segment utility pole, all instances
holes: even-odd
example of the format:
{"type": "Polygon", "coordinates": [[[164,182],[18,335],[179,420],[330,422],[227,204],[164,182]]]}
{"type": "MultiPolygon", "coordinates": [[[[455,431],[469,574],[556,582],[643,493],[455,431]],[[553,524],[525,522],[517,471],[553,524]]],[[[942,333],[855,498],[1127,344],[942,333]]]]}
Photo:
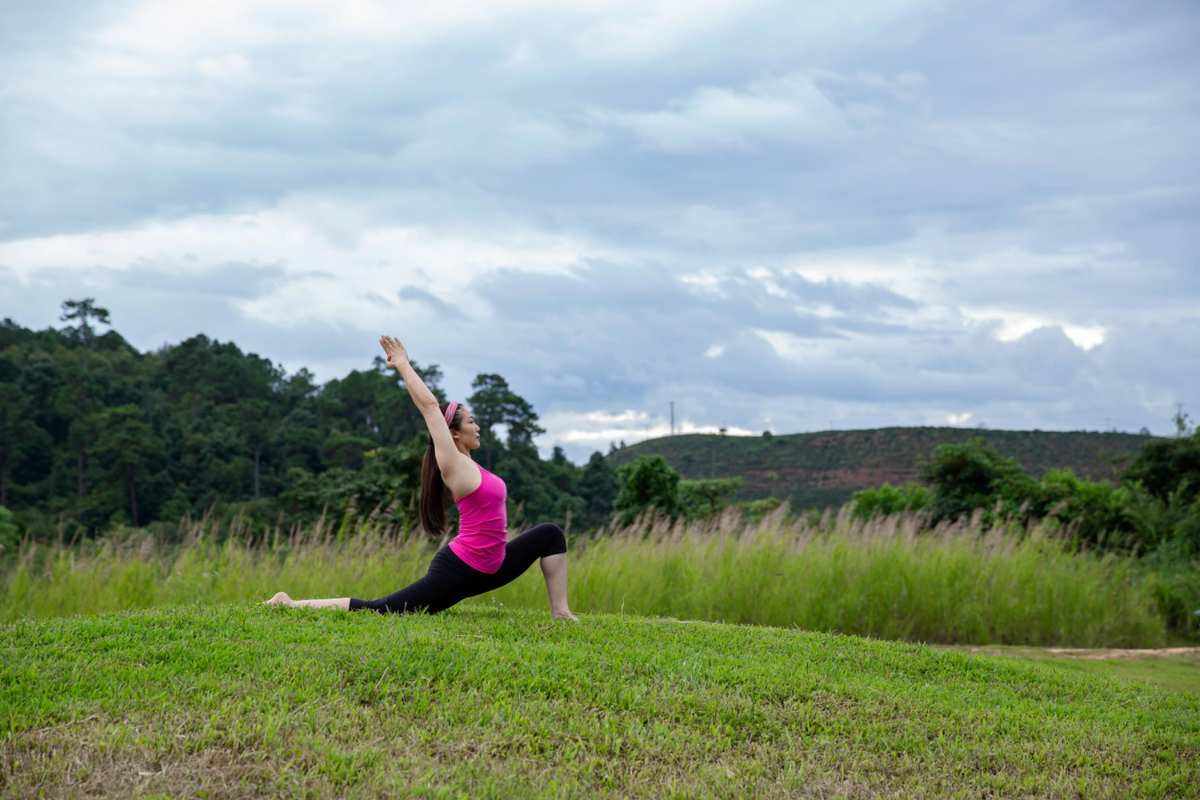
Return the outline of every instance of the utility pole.
{"type": "Polygon", "coordinates": [[[671,434],[673,437],[675,428],[674,425],[674,401],[670,401],[670,428],[671,434]]]}

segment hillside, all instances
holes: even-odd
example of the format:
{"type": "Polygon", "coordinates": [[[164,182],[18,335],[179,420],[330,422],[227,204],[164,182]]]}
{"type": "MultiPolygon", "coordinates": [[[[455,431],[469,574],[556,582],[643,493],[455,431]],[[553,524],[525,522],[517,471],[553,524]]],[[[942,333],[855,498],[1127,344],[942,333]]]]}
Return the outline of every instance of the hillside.
{"type": "Polygon", "coordinates": [[[978,435],[1003,455],[1014,458],[1030,473],[1039,478],[1049,468],[1064,467],[1092,480],[1115,480],[1152,436],[1123,433],[983,430],[945,427],[894,427],[862,430],[837,430],[763,437],[686,434],[643,441],[614,452],[606,457],[614,468],[642,455],[660,455],[686,479],[741,476],[745,482],[736,499],[745,500],[771,496],[790,500],[794,508],[841,505],[858,489],[889,483],[896,484],[916,479],[920,460],[929,457],[938,444],[964,441],[978,435]]]}
{"type": "Polygon", "coordinates": [[[797,630],[583,613],[579,624],[552,623],[546,614],[481,605],[434,616],[398,617],[325,610],[217,604],[19,622],[0,628],[0,797],[56,796],[557,797],[1195,797],[1200,781],[1200,705],[1195,665],[1176,660],[1160,682],[1154,664],[1135,671],[944,651],[927,646],[797,630]]]}

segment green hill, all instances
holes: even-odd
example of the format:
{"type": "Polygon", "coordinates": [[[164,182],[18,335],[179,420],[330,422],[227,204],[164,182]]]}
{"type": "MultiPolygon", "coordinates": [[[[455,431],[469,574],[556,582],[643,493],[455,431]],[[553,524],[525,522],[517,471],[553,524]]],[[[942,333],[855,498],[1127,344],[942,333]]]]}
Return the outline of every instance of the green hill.
{"type": "Polygon", "coordinates": [[[0,628],[0,797],[56,796],[517,797],[1195,797],[1200,786],[1200,697],[1193,666],[1176,665],[1171,688],[1139,672],[1083,670],[1062,662],[963,654],[920,645],[776,628],[584,614],[579,624],[552,623],[546,614],[483,606],[427,617],[223,604],[25,621],[0,628]]]}
{"type": "Polygon", "coordinates": [[[963,441],[978,435],[1003,455],[1014,458],[1036,478],[1052,467],[1069,468],[1078,475],[1094,480],[1115,480],[1152,436],[1123,433],[983,430],[943,427],[892,427],[861,430],[839,430],[772,436],[733,436],[709,434],[687,434],[646,440],[608,454],[608,462],[615,467],[643,455],[660,455],[686,479],[741,476],[745,481],[736,499],[743,500],[773,497],[789,500],[794,508],[836,506],[848,500],[855,490],[889,483],[896,484],[916,479],[920,460],[929,457],[938,444],[963,441]]]}

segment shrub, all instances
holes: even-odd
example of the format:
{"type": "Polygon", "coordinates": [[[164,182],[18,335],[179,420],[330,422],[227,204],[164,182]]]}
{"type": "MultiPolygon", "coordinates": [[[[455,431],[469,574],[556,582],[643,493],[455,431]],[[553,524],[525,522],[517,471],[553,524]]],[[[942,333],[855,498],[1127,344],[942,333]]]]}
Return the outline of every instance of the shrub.
{"type": "Polygon", "coordinates": [[[1148,588],[1169,629],[1177,633],[1193,639],[1200,635],[1200,571],[1196,565],[1177,564],[1161,567],[1147,573],[1148,588]]]}
{"type": "Polygon", "coordinates": [[[1155,551],[1157,560],[1174,562],[1186,562],[1200,557],[1200,496],[1189,502],[1184,487],[1178,488],[1168,496],[1165,502],[1154,497],[1144,490],[1139,483],[1131,487],[1130,512],[1138,528],[1140,541],[1146,549],[1155,551]]]}
{"type": "Polygon", "coordinates": [[[1189,503],[1200,495],[1200,430],[1187,437],[1165,440],[1157,440],[1147,443],[1124,475],[1124,479],[1130,482],[1140,482],[1150,494],[1165,502],[1174,491],[1182,491],[1184,500],[1189,503]]]}
{"type": "Polygon", "coordinates": [[[984,522],[989,525],[995,519],[1030,518],[1032,506],[1038,498],[1038,483],[1025,472],[1015,460],[1001,455],[979,437],[974,437],[964,443],[943,444],[936,447],[932,459],[920,466],[920,480],[932,486],[934,493],[931,509],[933,523],[956,519],[979,508],[985,509],[984,522]]]}
{"type": "Polygon", "coordinates": [[[628,525],[641,513],[650,508],[660,510],[673,518],[678,516],[678,487],[681,476],[660,456],[641,456],[616,469],[619,490],[613,507],[619,516],[620,525],[628,525]]]}
{"type": "Polygon", "coordinates": [[[719,513],[728,506],[733,496],[744,482],[739,476],[733,478],[684,480],[680,480],[677,488],[678,496],[678,506],[683,516],[689,520],[704,519],[719,513]]]}
{"type": "Polygon", "coordinates": [[[898,486],[887,484],[855,492],[851,499],[852,513],[856,517],[865,521],[877,516],[884,516],[907,511],[923,511],[933,503],[933,493],[926,487],[911,482],[898,486]]]}
{"type": "Polygon", "coordinates": [[[759,522],[769,513],[782,505],[783,501],[775,496],[758,499],[738,502],[734,504],[737,508],[741,509],[748,524],[755,524],[759,522]]]}
{"type": "Polygon", "coordinates": [[[1117,486],[1080,479],[1067,469],[1050,469],[1043,476],[1039,485],[1040,493],[1034,511],[1064,524],[1076,543],[1107,550],[1136,550],[1146,545],[1144,532],[1139,525],[1134,510],[1136,488],[1117,486]]]}

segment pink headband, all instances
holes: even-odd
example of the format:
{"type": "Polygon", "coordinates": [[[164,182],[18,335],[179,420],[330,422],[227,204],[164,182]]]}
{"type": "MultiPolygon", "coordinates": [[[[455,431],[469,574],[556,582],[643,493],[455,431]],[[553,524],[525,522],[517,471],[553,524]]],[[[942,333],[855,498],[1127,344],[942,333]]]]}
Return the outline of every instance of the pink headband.
{"type": "Polygon", "coordinates": [[[445,417],[447,425],[451,424],[458,406],[457,401],[450,401],[445,412],[445,417]]]}

